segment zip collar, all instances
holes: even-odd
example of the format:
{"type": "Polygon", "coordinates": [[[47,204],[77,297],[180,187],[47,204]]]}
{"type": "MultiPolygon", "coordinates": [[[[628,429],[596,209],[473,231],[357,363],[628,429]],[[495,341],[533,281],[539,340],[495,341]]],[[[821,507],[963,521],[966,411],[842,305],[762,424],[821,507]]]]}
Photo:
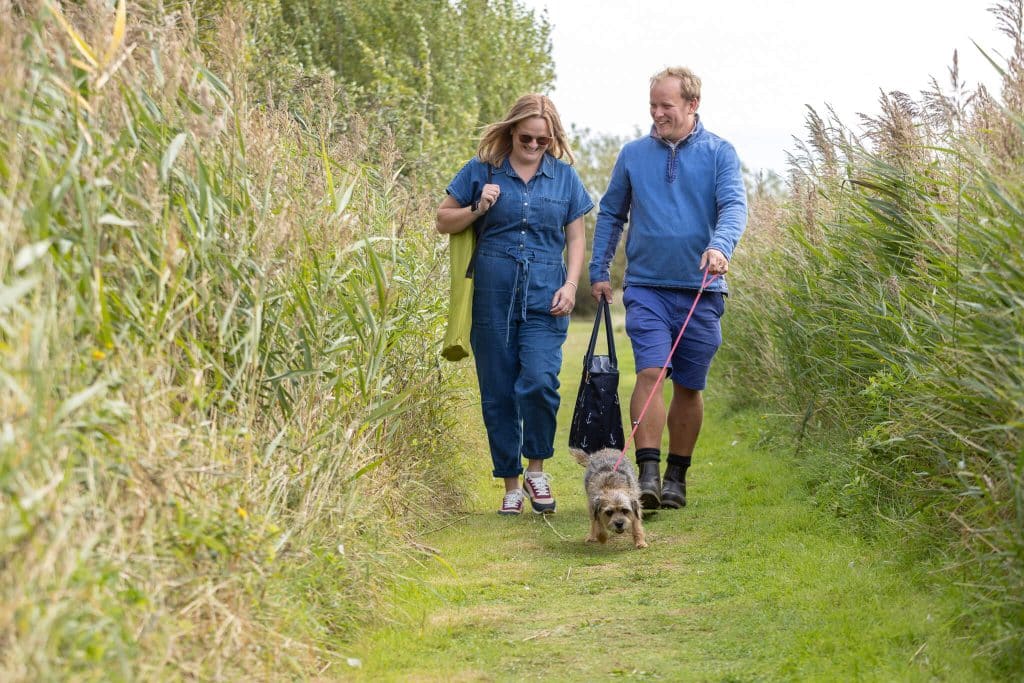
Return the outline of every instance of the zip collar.
{"type": "Polygon", "coordinates": [[[696,115],[694,127],[684,138],[674,143],[672,143],[659,136],[656,131],[656,127],[652,125],[651,133],[651,137],[657,141],[668,149],[668,155],[666,159],[665,178],[666,182],[671,184],[675,181],[679,173],[679,156],[684,147],[703,134],[703,127],[699,119],[699,115],[696,115]]]}
{"type": "Polygon", "coordinates": [[[652,124],[650,132],[651,137],[672,150],[677,150],[686,145],[701,135],[704,130],[699,114],[695,114],[695,122],[693,127],[687,136],[676,142],[672,143],[658,135],[656,127],[652,124]]]}

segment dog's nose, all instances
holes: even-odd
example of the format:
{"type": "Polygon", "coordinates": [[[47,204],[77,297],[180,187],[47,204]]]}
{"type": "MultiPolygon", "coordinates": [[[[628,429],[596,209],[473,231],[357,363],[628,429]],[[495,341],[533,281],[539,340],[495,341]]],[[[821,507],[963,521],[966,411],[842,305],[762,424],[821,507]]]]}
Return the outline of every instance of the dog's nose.
{"type": "Polygon", "coordinates": [[[622,533],[624,529],[624,522],[622,521],[616,521],[614,524],[616,532],[618,533],[622,533]]]}

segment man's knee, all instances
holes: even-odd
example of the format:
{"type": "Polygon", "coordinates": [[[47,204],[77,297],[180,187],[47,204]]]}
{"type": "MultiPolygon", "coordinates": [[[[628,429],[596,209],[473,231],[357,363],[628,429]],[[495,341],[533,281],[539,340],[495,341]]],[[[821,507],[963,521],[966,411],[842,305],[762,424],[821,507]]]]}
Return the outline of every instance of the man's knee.
{"type": "Polygon", "coordinates": [[[673,387],[675,395],[685,398],[696,398],[701,396],[702,390],[686,387],[677,383],[674,383],[673,387]]]}
{"type": "Polygon", "coordinates": [[[657,382],[661,372],[661,368],[647,368],[637,372],[637,385],[651,386],[657,382]]]}

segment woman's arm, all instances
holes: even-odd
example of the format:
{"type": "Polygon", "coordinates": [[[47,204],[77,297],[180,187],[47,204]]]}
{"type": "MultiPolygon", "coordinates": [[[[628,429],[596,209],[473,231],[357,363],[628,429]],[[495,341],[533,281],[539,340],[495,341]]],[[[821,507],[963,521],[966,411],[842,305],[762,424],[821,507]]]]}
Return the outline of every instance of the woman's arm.
{"type": "Polygon", "coordinates": [[[565,227],[567,251],[567,280],[555,293],[551,307],[551,314],[556,316],[567,315],[571,313],[575,305],[577,290],[577,283],[581,274],[585,252],[585,238],[584,217],[580,216],[565,227]]]}
{"type": "Polygon", "coordinates": [[[447,195],[437,210],[436,223],[436,230],[442,234],[451,234],[458,233],[464,230],[474,222],[479,215],[472,212],[471,207],[461,207],[453,197],[447,195]]]}
{"type": "Polygon", "coordinates": [[[470,206],[463,207],[450,195],[443,200],[438,209],[436,221],[436,228],[439,233],[446,234],[458,233],[464,230],[493,206],[500,194],[500,186],[495,183],[484,184],[479,198],[477,212],[473,212],[470,206]]]}

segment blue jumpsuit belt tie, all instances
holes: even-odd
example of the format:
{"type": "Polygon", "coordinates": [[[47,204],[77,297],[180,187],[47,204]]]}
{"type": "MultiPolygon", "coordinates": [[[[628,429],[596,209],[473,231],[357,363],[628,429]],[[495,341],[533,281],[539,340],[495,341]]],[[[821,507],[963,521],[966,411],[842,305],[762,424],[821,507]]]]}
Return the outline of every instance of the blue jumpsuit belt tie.
{"type": "Polygon", "coordinates": [[[530,283],[530,264],[535,255],[533,251],[512,246],[505,249],[507,255],[516,261],[515,277],[507,310],[506,321],[506,330],[505,345],[508,346],[512,319],[515,308],[517,293],[520,300],[520,320],[525,321],[527,316],[527,295],[530,283]]]}

